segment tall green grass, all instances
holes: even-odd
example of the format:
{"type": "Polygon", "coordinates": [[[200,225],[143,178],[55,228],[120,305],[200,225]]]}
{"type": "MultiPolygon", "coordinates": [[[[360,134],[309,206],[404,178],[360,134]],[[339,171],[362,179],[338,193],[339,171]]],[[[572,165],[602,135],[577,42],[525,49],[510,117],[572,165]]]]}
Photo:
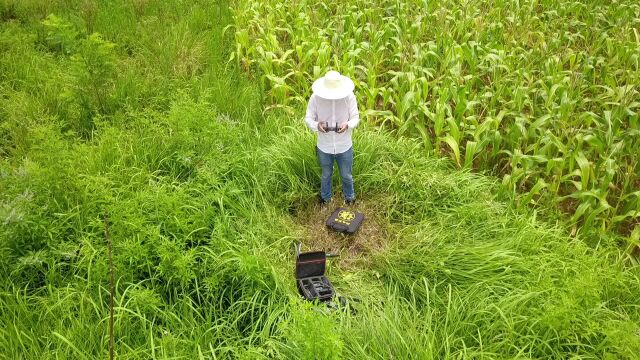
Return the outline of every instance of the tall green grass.
{"type": "Polygon", "coordinates": [[[371,265],[349,270],[334,261],[328,273],[340,293],[350,298],[357,313],[334,311],[300,301],[294,285],[291,245],[304,230],[295,220],[295,210],[313,204],[319,172],[313,150],[314,140],[300,121],[278,110],[262,115],[260,91],[225,62],[234,43],[221,30],[233,20],[226,7],[212,2],[136,1],[129,2],[1,1],[0,8],[0,264],[0,359],[105,358],[108,353],[108,266],[103,216],[109,214],[115,269],[115,347],[117,358],[325,358],[488,358],[635,358],[640,351],[640,271],[634,259],[620,249],[616,239],[568,238],[562,230],[540,221],[535,214],[512,206],[497,195],[501,182],[425,155],[421,144],[363,124],[355,134],[356,162],[354,172],[360,196],[379,199],[382,223],[390,235],[381,249],[368,255],[371,265]]]}

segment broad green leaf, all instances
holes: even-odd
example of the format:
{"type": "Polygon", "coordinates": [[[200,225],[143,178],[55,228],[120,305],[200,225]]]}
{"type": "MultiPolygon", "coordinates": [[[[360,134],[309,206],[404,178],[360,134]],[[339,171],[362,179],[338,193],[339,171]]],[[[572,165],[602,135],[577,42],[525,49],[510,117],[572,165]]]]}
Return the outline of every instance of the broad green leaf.
{"type": "Polygon", "coordinates": [[[452,136],[448,135],[441,139],[447,144],[454,155],[454,159],[457,165],[459,166],[461,165],[460,160],[460,151],[458,143],[452,136]]]}

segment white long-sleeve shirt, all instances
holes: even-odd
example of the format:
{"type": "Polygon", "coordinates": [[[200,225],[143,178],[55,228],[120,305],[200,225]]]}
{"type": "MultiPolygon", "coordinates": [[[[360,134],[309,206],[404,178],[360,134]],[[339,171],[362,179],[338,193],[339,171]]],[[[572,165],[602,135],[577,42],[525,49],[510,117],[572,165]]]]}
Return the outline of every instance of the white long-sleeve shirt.
{"type": "Polygon", "coordinates": [[[354,94],[351,94],[344,99],[330,100],[322,98],[314,94],[310,97],[305,118],[305,122],[309,129],[317,133],[317,146],[323,153],[338,154],[347,151],[352,145],[352,131],[359,123],[359,113],[357,105],[357,101],[354,94]],[[334,131],[329,131],[325,133],[321,133],[318,129],[318,122],[326,122],[326,127],[339,127],[346,121],[348,125],[347,130],[342,133],[338,133],[334,131]]]}

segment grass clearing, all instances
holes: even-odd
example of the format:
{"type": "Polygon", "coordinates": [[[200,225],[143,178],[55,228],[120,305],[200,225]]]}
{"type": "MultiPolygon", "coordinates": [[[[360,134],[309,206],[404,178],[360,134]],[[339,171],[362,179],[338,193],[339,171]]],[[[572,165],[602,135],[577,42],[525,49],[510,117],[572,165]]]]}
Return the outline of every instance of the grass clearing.
{"type": "Polygon", "coordinates": [[[326,221],[334,210],[340,206],[340,197],[338,193],[335,198],[329,205],[323,206],[316,204],[300,204],[301,210],[295,214],[294,221],[302,227],[301,241],[303,248],[321,250],[338,254],[342,257],[331,261],[356,272],[357,268],[370,267],[370,256],[386,248],[393,239],[393,233],[390,229],[391,225],[386,222],[383,216],[379,215],[384,208],[381,202],[383,197],[369,199],[365,196],[363,200],[354,205],[347,208],[367,214],[365,220],[358,231],[352,235],[338,233],[327,228],[326,221]]]}

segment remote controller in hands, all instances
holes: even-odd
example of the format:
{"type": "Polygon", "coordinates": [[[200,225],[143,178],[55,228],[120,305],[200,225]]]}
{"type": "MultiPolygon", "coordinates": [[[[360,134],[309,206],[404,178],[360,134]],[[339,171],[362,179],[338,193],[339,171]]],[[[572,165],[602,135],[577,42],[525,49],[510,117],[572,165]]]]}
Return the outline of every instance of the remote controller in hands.
{"type": "Polygon", "coordinates": [[[340,126],[335,125],[337,126],[330,127],[326,125],[327,123],[325,122],[320,123],[323,124],[322,126],[325,132],[331,132],[331,131],[335,132],[339,132],[340,128],[340,126]]]}

